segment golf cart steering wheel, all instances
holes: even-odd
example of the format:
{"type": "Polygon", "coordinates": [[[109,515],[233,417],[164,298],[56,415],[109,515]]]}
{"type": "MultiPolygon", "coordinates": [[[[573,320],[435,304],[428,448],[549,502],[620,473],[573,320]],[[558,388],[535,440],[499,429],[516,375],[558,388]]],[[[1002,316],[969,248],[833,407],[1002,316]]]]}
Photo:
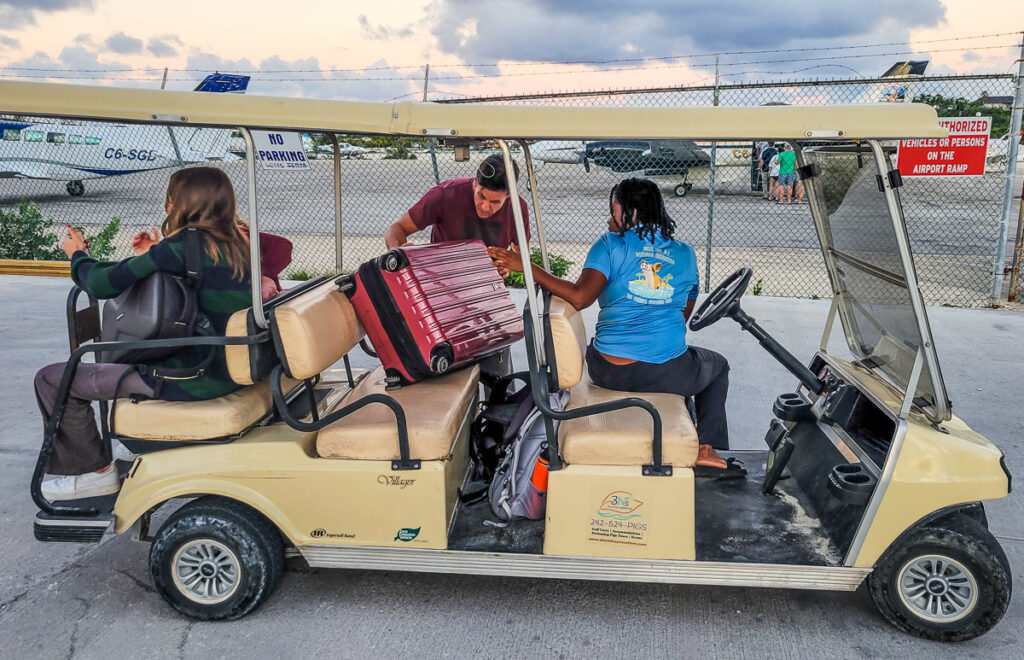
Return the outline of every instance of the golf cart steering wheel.
{"type": "Polygon", "coordinates": [[[713,290],[691,317],[689,321],[690,330],[699,330],[712,324],[731,312],[734,307],[738,306],[738,301],[744,293],[752,275],[752,270],[748,265],[734,272],[713,290]]]}

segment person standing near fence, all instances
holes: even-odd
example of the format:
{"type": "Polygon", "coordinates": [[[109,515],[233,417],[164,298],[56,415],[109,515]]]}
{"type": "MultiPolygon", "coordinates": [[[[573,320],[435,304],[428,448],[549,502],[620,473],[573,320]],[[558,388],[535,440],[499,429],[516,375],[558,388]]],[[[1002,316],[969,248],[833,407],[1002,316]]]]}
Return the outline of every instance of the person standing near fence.
{"type": "Polygon", "coordinates": [[[795,177],[795,167],[796,157],[790,145],[786,144],[781,146],[778,158],[779,167],[778,182],[778,203],[782,205],[783,193],[786,197],[786,205],[792,204],[793,188],[795,177]]]}
{"type": "Polygon", "coordinates": [[[766,199],[770,199],[770,187],[769,172],[770,162],[777,152],[774,147],[774,143],[769,141],[761,150],[759,158],[759,166],[761,173],[761,183],[762,197],[766,199]]]}

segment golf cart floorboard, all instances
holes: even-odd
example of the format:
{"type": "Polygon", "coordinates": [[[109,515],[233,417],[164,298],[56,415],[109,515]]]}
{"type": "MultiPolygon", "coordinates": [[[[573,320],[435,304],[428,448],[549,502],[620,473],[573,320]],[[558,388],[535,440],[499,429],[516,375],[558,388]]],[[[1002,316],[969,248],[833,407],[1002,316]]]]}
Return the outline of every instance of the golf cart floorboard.
{"type": "MultiPolygon", "coordinates": [[[[748,471],[746,478],[728,480],[696,479],[696,559],[700,561],[817,566],[839,566],[842,559],[813,515],[809,513],[794,479],[779,481],[774,494],[766,495],[761,492],[767,451],[736,451],[722,454],[741,460],[748,471]]],[[[461,504],[449,538],[449,549],[454,550],[539,554],[543,551],[544,521],[519,520],[501,528],[484,522],[498,522],[485,499],[470,505],[461,504]]],[[[477,491],[483,484],[470,483],[465,492],[477,491]]]]}

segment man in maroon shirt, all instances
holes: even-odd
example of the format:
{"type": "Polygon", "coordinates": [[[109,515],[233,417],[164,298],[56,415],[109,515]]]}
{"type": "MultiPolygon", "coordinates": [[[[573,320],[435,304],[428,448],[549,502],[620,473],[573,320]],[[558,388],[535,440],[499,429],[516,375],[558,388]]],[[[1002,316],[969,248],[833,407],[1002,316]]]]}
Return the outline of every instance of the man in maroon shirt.
{"type": "MultiPolygon", "coordinates": [[[[479,165],[475,178],[460,178],[446,181],[428,191],[402,218],[391,225],[385,234],[386,248],[391,249],[406,244],[409,235],[431,226],[431,243],[455,240],[480,239],[487,245],[505,248],[518,244],[511,205],[506,203],[508,196],[506,174],[503,158],[496,154],[488,157],[479,165]]],[[[529,239],[529,222],[526,202],[520,196],[519,200],[527,237],[529,239]]],[[[516,179],[519,173],[517,164],[513,163],[516,179]]]]}

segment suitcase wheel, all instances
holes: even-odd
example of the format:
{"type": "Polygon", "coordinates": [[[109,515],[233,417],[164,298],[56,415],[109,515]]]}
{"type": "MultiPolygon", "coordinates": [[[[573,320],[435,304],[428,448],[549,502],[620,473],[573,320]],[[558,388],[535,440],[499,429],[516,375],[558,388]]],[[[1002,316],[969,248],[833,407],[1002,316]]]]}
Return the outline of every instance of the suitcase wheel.
{"type": "Polygon", "coordinates": [[[388,272],[395,272],[409,265],[409,261],[401,250],[392,250],[380,257],[378,263],[380,268],[388,272]]]}
{"type": "Polygon", "coordinates": [[[429,364],[429,368],[433,373],[438,375],[446,373],[454,361],[454,356],[450,347],[446,344],[438,344],[432,351],[429,364]]]}
{"type": "Polygon", "coordinates": [[[430,368],[434,373],[441,374],[447,371],[450,365],[448,357],[444,355],[436,355],[431,358],[430,368]]]}

